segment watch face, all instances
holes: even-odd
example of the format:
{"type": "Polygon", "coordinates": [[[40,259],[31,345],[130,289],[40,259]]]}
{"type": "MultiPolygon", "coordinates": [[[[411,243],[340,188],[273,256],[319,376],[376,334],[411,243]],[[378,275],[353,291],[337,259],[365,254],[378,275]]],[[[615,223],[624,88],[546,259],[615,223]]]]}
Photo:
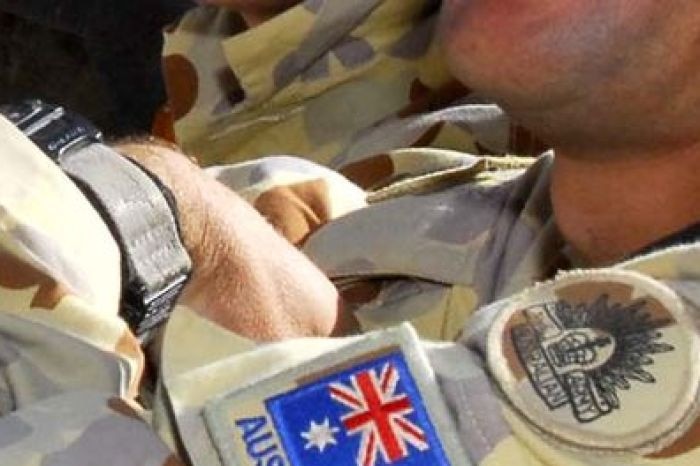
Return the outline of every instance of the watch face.
{"type": "Polygon", "coordinates": [[[31,100],[16,104],[0,106],[0,111],[40,148],[55,161],[74,148],[102,140],[102,133],[86,119],[79,115],[65,110],[63,107],[46,104],[38,100],[31,100]]]}

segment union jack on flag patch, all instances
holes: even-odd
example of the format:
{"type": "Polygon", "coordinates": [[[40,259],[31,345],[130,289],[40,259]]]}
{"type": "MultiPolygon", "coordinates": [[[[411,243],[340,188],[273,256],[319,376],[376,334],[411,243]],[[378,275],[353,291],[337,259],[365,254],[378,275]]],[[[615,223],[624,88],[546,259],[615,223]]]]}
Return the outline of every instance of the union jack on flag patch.
{"type": "Polygon", "coordinates": [[[350,412],[342,417],[341,421],[349,435],[361,434],[361,441],[357,464],[363,466],[372,466],[377,464],[377,454],[380,453],[385,462],[391,464],[409,456],[409,444],[421,452],[429,449],[424,431],[407,418],[414,410],[411,400],[408,395],[396,392],[396,387],[399,381],[399,373],[391,362],[384,364],[380,375],[373,368],[351,376],[352,387],[338,383],[331,383],[329,389],[332,399],[350,408],[350,412]]]}
{"type": "Polygon", "coordinates": [[[441,466],[450,464],[436,433],[418,389],[401,351],[395,351],[321,378],[304,382],[297,389],[266,400],[265,404],[290,465],[299,466],[392,466],[429,465],[441,466]]]}

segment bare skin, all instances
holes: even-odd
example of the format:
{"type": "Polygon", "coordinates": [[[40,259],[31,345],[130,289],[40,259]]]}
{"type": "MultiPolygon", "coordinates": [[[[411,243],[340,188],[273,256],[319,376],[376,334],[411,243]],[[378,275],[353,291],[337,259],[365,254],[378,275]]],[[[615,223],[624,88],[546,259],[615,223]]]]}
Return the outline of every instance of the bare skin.
{"type": "MultiPolygon", "coordinates": [[[[700,88],[695,82],[700,73],[700,10],[695,0],[501,0],[445,0],[441,28],[446,53],[456,75],[471,87],[491,96],[522,122],[551,143],[556,152],[551,191],[558,226],[569,242],[592,265],[606,265],[700,219],[700,184],[695,180],[700,172],[700,88]]],[[[152,170],[172,188],[183,212],[185,239],[195,261],[196,274],[184,298],[197,311],[232,330],[264,340],[303,335],[326,335],[346,325],[332,284],[312,264],[285,242],[245,203],[171,150],[124,146],[123,150],[152,170]]],[[[253,26],[298,2],[278,0],[209,0],[241,12],[253,26]]]]}
{"type": "Polygon", "coordinates": [[[121,153],[137,161],[154,173],[172,190],[177,202],[183,241],[193,261],[193,275],[181,298],[181,302],[225,328],[260,341],[269,341],[302,336],[329,336],[337,324],[339,299],[333,284],[311,262],[284,239],[250,206],[227,188],[211,178],[180,153],[157,144],[129,143],[114,147],[121,153]]]}
{"type": "MultiPolygon", "coordinates": [[[[700,168],[700,89],[695,80],[700,74],[700,9],[695,0],[590,0],[444,0],[442,28],[446,54],[457,77],[496,100],[514,116],[555,148],[556,157],[551,190],[558,226],[569,242],[592,266],[612,263],[700,218],[700,188],[693,178],[700,168]]],[[[299,2],[294,0],[202,0],[239,11],[250,24],[255,26],[299,2]]]]}
{"type": "Polygon", "coordinates": [[[608,159],[571,157],[557,153],[553,173],[551,190],[558,225],[569,242],[593,265],[603,265],[618,261],[638,251],[652,243],[700,220],[700,184],[696,175],[700,172],[700,152],[695,145],[682,150],[669,151],[663,155],[648,158],[642,163],[639,159],[614,155],[608,159]]]}
{"type": "Polygon", "coordinates": [[[593,0],[586,2],[571,0],[445,0],[441,30],[446,54],[456,75],[473,88],[482,90],[555,148],[556,157],[551,192],[558,225],[570,244],[592,265],[607,265],[700,219],[700,183],[696,182],[700,167],[700,88],[696,82],[700,74],[700,8],[694,0],[593,0]]]}

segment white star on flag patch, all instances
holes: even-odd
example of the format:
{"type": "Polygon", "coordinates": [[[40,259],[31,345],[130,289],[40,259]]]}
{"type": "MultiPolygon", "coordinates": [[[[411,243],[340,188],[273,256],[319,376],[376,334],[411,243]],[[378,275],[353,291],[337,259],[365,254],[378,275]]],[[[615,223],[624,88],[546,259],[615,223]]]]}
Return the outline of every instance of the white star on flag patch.
{"type": "Polygon", "coordinates": [[[304,447],[306,449],[317,448],[322,454],[326,447],[332,445],[337,445],[337,441],[334,436],[341,430],[339,428],[330,426],[330,422],[327,417],[322,423],[317,424],[312,420],[307,432],[302,432],[300,436],[308,442],[304,447]]]}

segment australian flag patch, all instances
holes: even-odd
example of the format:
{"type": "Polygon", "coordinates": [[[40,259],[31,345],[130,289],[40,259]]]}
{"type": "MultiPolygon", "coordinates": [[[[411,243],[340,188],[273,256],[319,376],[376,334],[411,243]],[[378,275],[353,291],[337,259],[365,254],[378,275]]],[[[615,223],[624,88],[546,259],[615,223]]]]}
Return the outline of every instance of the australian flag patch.
{"type": "Polygon", "coordinates": [[[256,391],[253,387],[244,395],[239,394],[209,407],[210,430],[225,465],[296,466],[446,466],[451,464],[432,420],[418,384],[401,348],[395,346],[384,353],[373,352],[368,355],[316,371],[312,375],[302,374],[270,382],[268,388],[256,391]]]}
{"type": "Polygon", "coordinates": [[[402,353],[396,352],[386,356],[372,360],[309,383],[293,391],[267,400],[265,404],[273,420],[291,466],[310,466],[449,465],[402,353]]]}

